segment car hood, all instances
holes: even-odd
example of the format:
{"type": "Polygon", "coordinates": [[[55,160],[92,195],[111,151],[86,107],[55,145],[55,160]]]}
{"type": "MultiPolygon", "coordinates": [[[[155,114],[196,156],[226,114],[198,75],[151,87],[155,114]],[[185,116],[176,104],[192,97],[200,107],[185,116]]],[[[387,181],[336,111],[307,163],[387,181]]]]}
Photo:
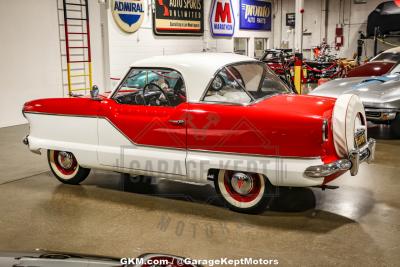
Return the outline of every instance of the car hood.
{"type": "Polygon", "coordinates": [[[383,75],[387,73],[392,69],[395,64],[395,62],[380,61],[372,61],[374,62],[369,62],[357,67],[353,69],[348,72],[347,77],[358,77],[375,76],[379,76],[383,75]]]}
{"type": "Polygon", "coordinates": [[[389,76],[373,77],[360,77],[339,79],[328,82],[318,87],[311,92],[310,95],[327,96],[336,98],[342,94],[353,94],[358,95],[366,107],[400,108],[400,75],[387,75],[389,76]]]}

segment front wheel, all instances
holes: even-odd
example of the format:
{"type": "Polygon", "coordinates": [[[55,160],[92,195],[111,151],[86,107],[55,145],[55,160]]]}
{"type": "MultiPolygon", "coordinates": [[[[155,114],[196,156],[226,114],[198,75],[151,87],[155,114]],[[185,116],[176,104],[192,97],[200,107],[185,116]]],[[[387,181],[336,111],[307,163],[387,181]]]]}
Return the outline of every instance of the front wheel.
{"type": "Polygon", "coordinates": [[[90,169],[84,168],[79,165],[75,157],[72,153],[64,151],[48,150],[47,157],[48,155],[48,162],[51,170],[57,179],[63,183],[76,185],[79,184],[86,179],[90,172],[90,169]]]}
{"type": "Polygon", "coordinates": [[[264,211],[266,207],[271,201],[273,199],[274,189],[275,188],[263,175],[255,173],[244,172],[225,170],[219,170],[218,177],[214,182],[217,193],[221,196],[227,206],[232,210],[239,212],[256,214],[264,211]]]}

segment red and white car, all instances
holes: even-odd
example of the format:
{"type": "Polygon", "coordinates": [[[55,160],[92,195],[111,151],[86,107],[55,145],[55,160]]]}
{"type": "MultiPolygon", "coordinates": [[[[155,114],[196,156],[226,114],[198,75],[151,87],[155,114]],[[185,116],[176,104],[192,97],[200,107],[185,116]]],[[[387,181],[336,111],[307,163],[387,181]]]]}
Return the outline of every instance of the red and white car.
{"type": "Polygon", "coordinates": [[[365,114],[362,104],[356,95],[342,95],[337,99],[295,94],[262,62],[243,56],[231,54],[199,53],[156,57],[135,62],[111,94],[98,95],[98,90],[93,90],[91,97],[41,99],[24,103],[23,112],[30,124],[30,134],[23,140],[33,152],[47,149],[49,166],[56,178],[64,183],[79,184],[87,177],[91,168],[114,171],[134,175],[146,175],[198,184],[212,184],[231,209],[244,212],[261,212],[278,186],[295,187],[323,186],[350,169],[351,175],[356,175],[361,162],[373,160],[375,141],[367,138],[365,114]]]}

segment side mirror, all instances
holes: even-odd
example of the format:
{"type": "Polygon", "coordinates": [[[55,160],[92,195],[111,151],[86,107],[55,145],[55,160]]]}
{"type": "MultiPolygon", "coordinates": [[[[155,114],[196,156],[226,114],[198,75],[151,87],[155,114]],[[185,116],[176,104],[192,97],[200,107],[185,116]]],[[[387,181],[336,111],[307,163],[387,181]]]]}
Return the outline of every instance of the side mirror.
{"type": "Polygon", "coordinates": [[[101,100],[101,98],[99,98],[99,88],[95,85],[93,85],[91,92],[90,90],[91,99],[96,100],[101,100]]]}

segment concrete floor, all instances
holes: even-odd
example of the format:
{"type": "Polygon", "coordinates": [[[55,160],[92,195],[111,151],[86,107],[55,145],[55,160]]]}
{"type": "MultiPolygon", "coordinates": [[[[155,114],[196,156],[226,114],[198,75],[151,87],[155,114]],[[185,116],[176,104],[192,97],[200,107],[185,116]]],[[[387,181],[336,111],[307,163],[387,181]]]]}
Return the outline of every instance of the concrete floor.
{"type": "Polygon", "coordinates": [[[39,248],[51,250],[123,257],[134,256],[149,252],[162,252],[196,258],[221,258],[260,257],[279,260],[282,265],[341,266],[394,266],[400,264],[400,140],[392,140],[378,129],[372,129],[371,134],[390,139],[379,139],[377,147],[377,160],[371,165],[363,164],[357,177],[345,175],[334,182],[340,189],[324,191],[306,188],[283,191],[280,199],[261,215],[248,215],[235,213],[221,206],[210,186],[200,187],[165,181],[149,185],[125,181],[117,174],[95,171],[82,186],[61,185],[49,172],[45,157],[30,153],[21,142],[27,131],[27,125],[0,129],[0,251],[29,251],[39,248]]]}

